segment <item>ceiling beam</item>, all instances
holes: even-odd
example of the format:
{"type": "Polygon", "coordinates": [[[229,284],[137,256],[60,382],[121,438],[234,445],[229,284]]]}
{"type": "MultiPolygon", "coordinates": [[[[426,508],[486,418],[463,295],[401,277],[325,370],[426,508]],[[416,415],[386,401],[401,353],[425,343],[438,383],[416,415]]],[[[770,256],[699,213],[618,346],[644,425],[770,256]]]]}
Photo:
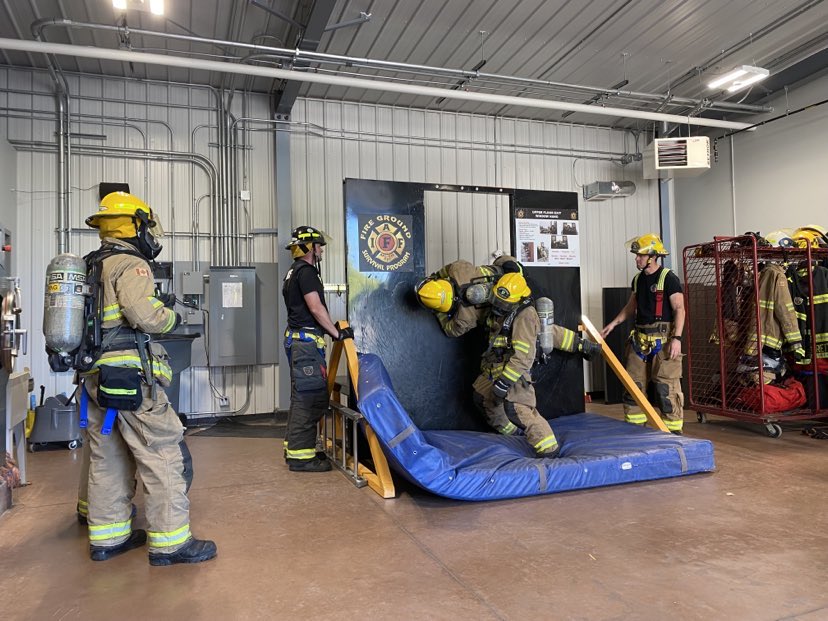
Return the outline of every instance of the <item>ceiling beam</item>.
{"type": "MultiPolygon", "coordinates": [[[[313,4],[305,26],[296,48],[303,51],[317,51],[323,34],[336,4],[336,0],[316,0],[313,4]]],[[[297,97],[302,84],[294,80],[283,81],[275,96],[274,109],[277,115],[289,115],[297,97]]],[[[308,67],[309,63],[296,62],[295,68],[308,67]]]]}
{"type": "Polygon", "coordinates": [[[305,72],[235,63],[221,62],[197,58],[42,42],[0,38],[0,49],[88,58],[144,63],[161,66],[190,68],[278,79],[283,79],[385,92],[392,92],[427,97],[454,99],[549,110],[569,110],[590,115],[640,119],[654,121],[731,129],[744,129],[750,124],[613,107],[600,107],[553,100],[530,98],[455,90],[395,82],[365,79],[311,72],[305,72]]]}

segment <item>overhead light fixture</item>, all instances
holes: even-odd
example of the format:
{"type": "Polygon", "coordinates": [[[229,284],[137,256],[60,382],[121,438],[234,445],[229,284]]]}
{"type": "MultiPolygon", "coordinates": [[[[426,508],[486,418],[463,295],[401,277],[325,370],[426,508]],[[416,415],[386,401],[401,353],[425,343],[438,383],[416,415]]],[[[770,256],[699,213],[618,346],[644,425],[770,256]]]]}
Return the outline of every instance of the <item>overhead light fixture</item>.
{"type": "Polygon", "coordinates": [[[118,10],[125,11],[129,9],[137,10],[151,13],[155,15],[164,15],[164,0],[113,0],[113,7],[118,10]]]}
{"type": "Polygon", "coordinates": [[[724,88],[729,92],[734,92],[768,77],[770,70],[754,66],[743,65],[712,81],[707,86],[712,89],[724,88]]]}

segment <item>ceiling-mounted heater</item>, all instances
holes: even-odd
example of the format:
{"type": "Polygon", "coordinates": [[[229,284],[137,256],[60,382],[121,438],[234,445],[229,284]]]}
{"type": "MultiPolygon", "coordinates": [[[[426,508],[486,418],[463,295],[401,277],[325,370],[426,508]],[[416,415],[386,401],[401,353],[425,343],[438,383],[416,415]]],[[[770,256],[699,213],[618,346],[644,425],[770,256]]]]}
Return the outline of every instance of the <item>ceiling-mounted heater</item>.
{"type": "Polygon", "coordinates": [[[696,176],[711,168],[710,145],[709,137],[703,136],[696,137],[655,139],[652,143],[645,148],[643,156],[643,175],[645,179],[696,176]]]}
{"type": "Polygon", "coordinates": [[[585,201],[602,201],[610,199],[621,198],[632,196],[636,190],[635,184],[631,181],[598,181],[583,186],[583,197],[585,201]]]}

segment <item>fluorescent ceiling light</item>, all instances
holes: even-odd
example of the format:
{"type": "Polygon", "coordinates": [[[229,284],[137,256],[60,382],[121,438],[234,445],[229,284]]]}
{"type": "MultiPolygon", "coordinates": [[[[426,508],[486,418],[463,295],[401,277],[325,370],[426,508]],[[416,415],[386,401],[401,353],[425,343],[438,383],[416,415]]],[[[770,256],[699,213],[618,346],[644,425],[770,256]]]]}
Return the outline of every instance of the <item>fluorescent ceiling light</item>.
{"type": "Polygon", "coordinates": [[[730,92],[734,92],[748,85],[768,77],[769,71],[763,68],[754,66],[742,65],[724,75],[717,78],[709,83],[708,88],[715,89],[722,87],[726,88],[730,92]]]}
{"type": "Polygon", "coordinates": [[[164,15],[164,0],[113,0],[113,7],[118,10],[125,11],[129,9],[144,11],[148,11],[155,15],[164,15]]]}
{"type": "Polygon", "coordinates": [[[728,88],[728,92],[735,92],[749,85],[762,80],[768,77],[769,73],[766,69],[764,73],[756,73],[745,78],[734,81],[733,85],[728,88]]]}

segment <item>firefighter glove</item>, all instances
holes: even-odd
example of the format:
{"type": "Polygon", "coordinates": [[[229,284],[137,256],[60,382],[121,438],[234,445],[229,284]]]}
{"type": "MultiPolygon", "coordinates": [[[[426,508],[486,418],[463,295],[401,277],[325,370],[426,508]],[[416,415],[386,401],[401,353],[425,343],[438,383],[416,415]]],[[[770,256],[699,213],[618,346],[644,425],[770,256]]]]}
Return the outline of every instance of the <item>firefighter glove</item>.
{"type": "Polygon", "coordinates": [[[337,338],[334,340],[341,341],[348,339],[354,339],[354,330],[350,327],[345,328],[338,328],[339,332],[337,338]]]}
{"type": "Polygon", "coordinates": [[[512,385],[503,378],[499,378],[493,383],[492,390],[493,400],[497,403],[502,402],[506,397],[511,386],[512,385]]]}
{"type": "Polygon", "coordinates": [[[176,301],[176,297],[174,293],[159,293],[155,296],[162,302],[165,307],[170,308],[174,308],[176,301]]]}

